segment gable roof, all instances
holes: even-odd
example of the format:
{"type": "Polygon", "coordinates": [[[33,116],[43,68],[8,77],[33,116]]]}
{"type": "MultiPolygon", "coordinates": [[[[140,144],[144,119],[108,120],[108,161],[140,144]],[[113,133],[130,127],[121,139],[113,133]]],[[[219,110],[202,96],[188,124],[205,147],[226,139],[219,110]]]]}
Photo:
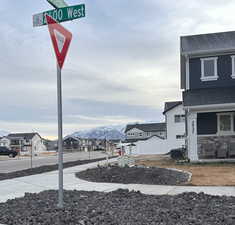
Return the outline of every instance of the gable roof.
{"type": "Polygon", "coordinates": [[[35,133],[11,133],[6,137],[13,138],[21,138],[32,139],[35,135],[39,135],[37,136],[41,137],[39,134],[34,132],[35,133]]]}
{"type": "Polygon", "coordinates": [[[219,54],[225,54],[234,53],[235,51],[235,31],[229,31],[227,32],[211,33],[195,35],[184,36],[180,37],[180,46],[181,76],[181,88],[184,89],[186,88],[186,70],[185,68],[186,60],[185,56],[192,56],[196,57],[212,55],[219,54]]]}
{"type": "Polygon", "coordinates": [[[78,141],[80,140],[80,138],[73,136],[68,136],[64,138],[63,141],[67,140],[68,139],[72,139],[78,141]]]}
{"type": "Polygon", "coordinates": [[[165,131],[166,129],[166,123],[144,123],[146,124],[142,123],[144,124],[129,124],[126,126],[125,133],[130,130],[134,128],[136,128],[141,130],[145,132],[152,132],[165,131]]]}
{"type": "Polygon", "coordinates": [[[165,102],[165,105],[163,114],[164,114],[177,106],[182,104],[182,101],[174,101],[170,102],[165,102]]]}

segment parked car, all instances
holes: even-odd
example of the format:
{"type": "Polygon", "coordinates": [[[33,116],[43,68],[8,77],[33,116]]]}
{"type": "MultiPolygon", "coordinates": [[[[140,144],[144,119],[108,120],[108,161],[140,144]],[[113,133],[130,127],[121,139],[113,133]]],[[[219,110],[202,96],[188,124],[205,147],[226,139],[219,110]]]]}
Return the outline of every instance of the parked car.
{"type": "Polygon", "coordinates": [[[0,155],[4,155],[8,156],[12,158],[16,157],[16,156],[18,153],[19,152],[12,150],[7,149],[9,148],[4,147],[0,147],[0,155]]]}

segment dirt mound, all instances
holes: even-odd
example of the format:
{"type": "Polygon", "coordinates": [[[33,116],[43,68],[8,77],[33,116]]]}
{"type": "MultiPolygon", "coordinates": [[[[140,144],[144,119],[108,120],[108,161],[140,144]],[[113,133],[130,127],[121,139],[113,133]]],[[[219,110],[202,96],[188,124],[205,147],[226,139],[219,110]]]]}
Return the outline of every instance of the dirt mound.
{"type": "Polygon", "coordinates": [[[187,182],[189,178],[189,174],[183,172],[162,168],[158,168],[154,167],[150,168],[136,167],[125,167],[111,166],[109,167],[99,167],[90,169],[76,173],[76,175],[78,178],[93,182],[119,183],[128,184],[144,184],[167,185],[174,185],[181,184],[187,182]]]}

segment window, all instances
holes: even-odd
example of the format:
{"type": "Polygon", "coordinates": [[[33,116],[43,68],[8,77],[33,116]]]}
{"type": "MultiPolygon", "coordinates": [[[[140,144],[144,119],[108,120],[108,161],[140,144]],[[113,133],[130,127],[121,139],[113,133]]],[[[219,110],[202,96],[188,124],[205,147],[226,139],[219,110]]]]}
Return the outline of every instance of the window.
{"type": "Polygon", "coordinates": [[[230,134],[234,132],[234,114],[232,113],[221,113],[216,115],[218,115],[217,119],[218,117],[218,133],[223,134],[230,134]]]}
{"type": "Polygon", "coordinates": [[[201,58],[201,80],[204,81],[209,81],[216,80],[218,79],[217,68],[217,61],[218,57],[212,57],[208,58],[201,58]]]}
{"type": "Polygon", "coordinates": [[[176,139],[183,139],[185,136],[186,135],[176,135],[176,139]]]}
{"type": "Polygon", "coordinates": [[[232,68],[232,72],[231,76],[234,80],[235,78],[235,55],[233,55],[231,56],[232,68]]]}
{"type": "Polygon", "coordinates": [[[185,115],[175,115],[175,123],[178,123],[186,121],[185,120],[185,115]]]}

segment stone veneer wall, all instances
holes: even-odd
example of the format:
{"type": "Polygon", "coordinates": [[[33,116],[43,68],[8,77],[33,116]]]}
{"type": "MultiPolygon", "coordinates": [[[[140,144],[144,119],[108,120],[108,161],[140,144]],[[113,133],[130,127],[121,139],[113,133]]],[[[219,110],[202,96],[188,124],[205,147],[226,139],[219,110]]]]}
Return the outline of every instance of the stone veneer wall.
{"type": "Polygon", "coordinates": [[[235,135],[229,135],[225,136],[199,136],[197,141],[198,143],[198,155],[199,159],[207,159],[226,158],[235,158],[235,135]]]}

